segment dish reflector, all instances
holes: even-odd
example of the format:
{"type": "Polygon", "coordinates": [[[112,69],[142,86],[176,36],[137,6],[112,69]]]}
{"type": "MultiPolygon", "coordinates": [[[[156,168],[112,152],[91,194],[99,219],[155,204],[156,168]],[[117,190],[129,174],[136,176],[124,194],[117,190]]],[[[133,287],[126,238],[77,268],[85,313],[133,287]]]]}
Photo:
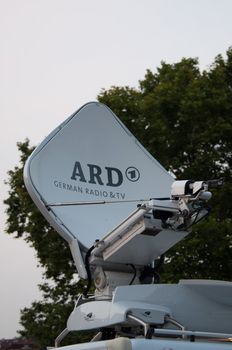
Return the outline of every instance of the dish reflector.
{"type": "Polygon", "coordinates": [[[141,201],[137,199],[164,197],[169,197],[173,178],[143,147],[108,107],[96,102],[92,102],[85,105],[81,108],[50,134],[35,150],[29,158],[26,164],[24,174],[26,186],[30,195],[40,210],[53,227],[70,243],[75,238],[79,241],[82,250],[88,249],[96,239],[101,238],[109,232],[131,213],[141,201]],[[105,205],[63,205],[68,202],[74,202],[78,204],[85,201],[94,203],[107,201],[105,205]],[[62,206],[50,206],[55,203],[62,203],[62,206]],[[135,202],[126,202],[129,200],[135,200],[135,202]]]}

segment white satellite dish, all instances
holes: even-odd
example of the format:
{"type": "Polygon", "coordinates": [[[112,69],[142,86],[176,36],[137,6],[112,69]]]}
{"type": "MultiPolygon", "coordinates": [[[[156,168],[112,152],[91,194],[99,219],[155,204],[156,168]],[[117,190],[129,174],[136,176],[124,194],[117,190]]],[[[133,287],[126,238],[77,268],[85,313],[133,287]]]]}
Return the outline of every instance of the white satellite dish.
{"type": "Polygon", "coordinates": [[[35,150],[29,158],[25,167],[24,176],[27,190],[40,210],[53,227],[58,231],[60,235],[70,243],[76,238],[79,243],[82,251],[89,249],[97,238],[101,238],[110,231],[131,213],[140,201],[138,199],[162,197],[169,197],[173,178],[144,148],[109,108],[100,103],[94,102],[85,105],[52,132],[35,150]],[[72,202],[78,205],[63,205],[72,202]],[[94,205],[103,201],[104,205],[94,205]],[[92,205],[85,206],[86,202],[92,205]]]}
{"type": "MultiPolygon", "coordinates": [[[[209,212],[206,202],[212,196],[208,189],[210,182],[186,180],[176,181],[143,147],[120,121],[108,107],[96,102],[92,102],[85,105],[51,133],[35,150],[29,158],[24,169],[25,184],[33,200],[48,221],[69,244],[80,277],[89,281],[79,298],[63,332],[56,339],[57,346],[69,331],[101,329],[92,342],[85,345],[85,349],[129,348],[134,349],[169,348],[182,349],[185,345],[187,337],[191,339],[198,337],[230,340],[232,315],[230,298],[232,283],[215,281],[188,281],[173,285],[152,285],[157,275],[157,269],[163,261],[163,254],[171,247],[191,232],[191,226],[206,216],[209,212]],[[131,340],[124,338],[113,339],[110,343],[104,341],[109,336],[125,336],[125,326],[131,340]],[[90,297],[88,293],[93,279],[95,286],[95,295],[90,297]],[[182,338],[183,342],[169,339],[171,337],[182,338]],[[164,336],[159,346],[156,337],[164,336]],[[153,261],[160,257],[158,264],[153,261]]],[[[206,341],[195,345],[190,349],[212,349],[212,343],[206,341]]],[[[214,348],[226,349],[227,345],[217,343],[214,348]]],[[[211,185],[220,185],[221,179],[211,181],[211,185]]],[[[76,345],[70,347],[71,350],[84,348],[76,345]]]]}

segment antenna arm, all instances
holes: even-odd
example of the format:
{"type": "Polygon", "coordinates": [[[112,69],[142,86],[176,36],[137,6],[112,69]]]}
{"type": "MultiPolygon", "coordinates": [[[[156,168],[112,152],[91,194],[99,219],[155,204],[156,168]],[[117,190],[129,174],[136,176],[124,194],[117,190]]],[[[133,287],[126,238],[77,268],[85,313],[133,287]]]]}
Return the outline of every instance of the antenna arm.
{"type": "Polygon", "coordinates": [[[77,239],[73,238],[69,244],[72,255],[80,278],[85,279],[89,278],[88,277],[88,276],[85,265],[83,259],[77,239]]]}

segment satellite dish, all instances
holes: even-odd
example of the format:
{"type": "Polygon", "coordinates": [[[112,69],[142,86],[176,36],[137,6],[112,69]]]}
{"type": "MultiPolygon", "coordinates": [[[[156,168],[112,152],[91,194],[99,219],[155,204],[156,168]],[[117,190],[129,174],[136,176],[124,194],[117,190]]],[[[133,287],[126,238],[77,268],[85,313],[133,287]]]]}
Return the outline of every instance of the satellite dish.
{"type": "Polygon", "coordinates": [[[131,213],[141,201],[139,199],[162,197],[169,197],[173,178],[144,148],[109,108],[100,103],[92,102],[82,107],[52,132],[35,150],[27,161],[24,172],[25,183],[28,191],[37,206],[49,222],[59,233],[65,239],[71,244],[74,238],[79,242],[81,252],[86,252],[96,239],[100,238],[109,232],[131,213]],[[104,205],[97,205],[104,202],[104,205]]]}
{"type": "MultiPolygon", "coordinates": [[[[69,244],[80,277],[89,280],[79,298],[64,330],[56,339],[57,345],[69,331],[80,330],[101,329],[94,339],[102,339],[112,333],[125,336],[125,327],[132,338],[139,337],[138,342],[134,338],[134,348],[141,347],[139,342],[143,340],[144,348],[157,343],[157,339],[152,339],[156,334],[177,337],[196,336],[232,338],[230,334],[214,333],[229,330],[231,317],[224,299],[230,300],[231,286],[221,282],[188,282],[171,286],[164,285],[154,286],[140,285],[158,281],[158,270],[164,259],[164,253],[171,247],[191,232],[191,226],[210,213],[206,203],[211,194],[207,189],[211,185],[220,184],[220,179],[209,182],[188,180],[175,181],[171,176],[141,145],[108,107],[96,102],[92,102],[85,105],[51,133],[35,150],[29,158],[24,169],[24,180],[29,193],[39,209],[54,228],[69,244]],[[95,285],[95,292],[88,304],[89,292],[93,280],[95,285]],[[219,292],[224,295],[223,305],[219,305],[219,299],[215,297],[219,292]],[[185,327],[200,330],[195,332],[184,330],[185,327]],[[144,339],[141,338],[141,325],[144,329],[144,339]],[[216,321],[211,323],[213,314],[217,315],[216,321]],[[228,315],[225,319],[225,309],[228,315]],[[197,309],[195,313],[191,311],[197,309]]],[[[164,338],[162,348],[167,345],[164,338]]],[[[108,349],[108,343],[102,346],[108,349]]]]}

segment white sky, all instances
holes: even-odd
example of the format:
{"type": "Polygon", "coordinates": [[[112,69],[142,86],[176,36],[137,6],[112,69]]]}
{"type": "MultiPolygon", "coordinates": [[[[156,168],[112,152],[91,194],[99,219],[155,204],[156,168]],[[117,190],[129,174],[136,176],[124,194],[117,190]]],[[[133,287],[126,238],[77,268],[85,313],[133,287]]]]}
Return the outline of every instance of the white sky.
{"type": "Polygon", "coordinates": [[[213,61],[215,56],[220,53],[224,56],[228,48],[232,43],[232,0],[226,0],[36,0],[0,0],[0,116],[1,120],[0,177],[0,279],[1,283],[0,294],[0,338],[14,337],[18,328],[20,309],[30,305],[31,301],[40,297],[36,285],[41,279],[41,271],[36,266],[35,253],[23,241],[14,239],[4,234],[5,218],[2,202],[7,195],[7,189],[3,182],[7,177],[6,172],[17,164],[18,158],[16,143],[28,137],[33,145],[38,143],[53,129],[84,103],[95,99],[101,88],[108,89],[111,85],[126,86],[137,86],[138,80],[144,77],[146,69],[155,70],[162,60],[172,64],[184,57],[199,57],[201,69],[207,68],[213,61]]]}

